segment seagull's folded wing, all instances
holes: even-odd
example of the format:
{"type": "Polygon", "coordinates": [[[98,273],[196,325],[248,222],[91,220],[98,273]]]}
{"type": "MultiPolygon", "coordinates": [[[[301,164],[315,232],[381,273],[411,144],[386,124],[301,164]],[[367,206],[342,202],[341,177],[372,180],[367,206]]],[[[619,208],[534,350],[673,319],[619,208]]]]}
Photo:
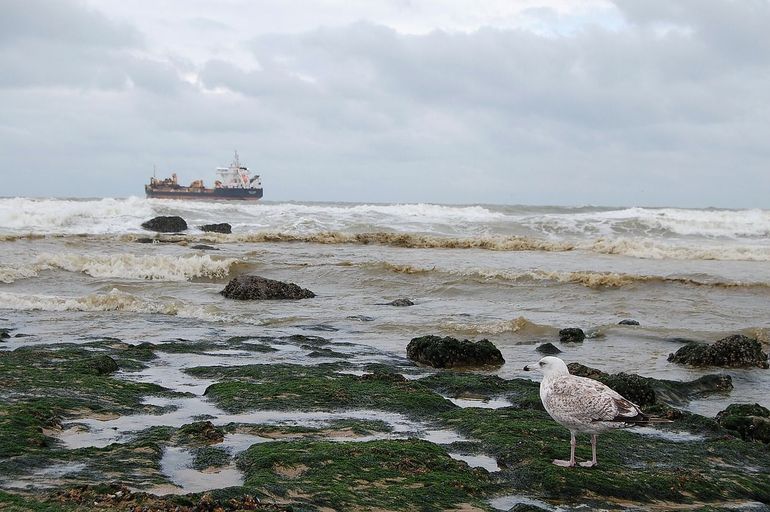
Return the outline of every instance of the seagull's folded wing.
{"type": "Polygon", "coordinates": [[[561,415],[571,417],[578,421],[587,422],[623,422],[635,419],[642,413],[638,407],[607,386],[592,379],[570,375],[554,380],[548,398],[548,408],[561,415]]]}

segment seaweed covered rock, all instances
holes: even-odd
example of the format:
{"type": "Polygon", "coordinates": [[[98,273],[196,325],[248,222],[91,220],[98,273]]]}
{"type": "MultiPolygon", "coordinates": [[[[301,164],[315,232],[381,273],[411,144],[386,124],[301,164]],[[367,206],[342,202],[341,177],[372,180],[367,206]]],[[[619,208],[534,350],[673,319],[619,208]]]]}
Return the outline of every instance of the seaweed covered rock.
{"type": "Polygon", "coordinates": [[[716,415],[716,421],[724,428],[736,434],[743,440],[755,440],[770,444],[770,410],[755,403],[756,404],[731,404],[727,408],[716,415]]]}
{"type": "Polygon", "coordinates": [[[159,216],[145,222],[141,225],[144,229],[152,231],[171,233],[184,231],[188,229],[186,221],[182,218],[178,216],[159,216]]]}
{"type": "Polygon", "coordinates": [[[585,334],[583,330],[579,328],[563,328],[559,332],[560,341],[564,343],[576,343],[581,342],[586,338],[585,334]]]}
{"type": "Polygon", "coordinates": [[[438,336],[430,335],[415,338],[411,340],[407,347],[407,357],[411,360],[437,368],[444,368],[478,366],[499,366],[505,362],[500,351],[488,340],[484,339],[474,342],[467,340],[460,340],[448,336],[443,338],[438,336]]]}
{"type": "Polygon", "coordinates": [[[296,300],[315,297],[314,293],[293,283],[286,283],[253,275],[241,275],[232,279],[220,293],[227,298],[241,300],[296,300]]]}
{"type": "Polygon", "coordinates": [[[116,361],[112,357],[105,355],[99,355],[80,362],[79,366],[87,372],[98,375],[106,375],[117,371],[119,367],[116,361]]]}
{"type": "Polygon", "coordinates": [[[668,356],[668,361],[680,364],[701,367],[713,366],[726,367],[750,367],[769,368],[768,355],[762,351],[762,344],[755,339],[742,335],[733,335],[722,339],[711,345],[698,342],[692,342],[682,347],[674,353],[668,356]]]}
{"type": "Polygon", "coordinates": [[[214,426],[211,421],[199,421],[184,425],[179,428],[178,435],[181,441],[186,444],[210,444],[222,442],[224,439],[224,430],[220,427],[214,426]]]}
{"type": "Polygon", "coordinates": [[[619,322],[618,325],[638,326],[641,324],[637,321],[632,319],[624,319],[619,322]]]}
{"type": "Polygon", "coordinates": [[[216,224],[209,224],[200,226],[200,229],[205,232],[214,232],[226,234],[230,234],[232,231],[232,226],[228,223],[218,223],[216,224]]]}

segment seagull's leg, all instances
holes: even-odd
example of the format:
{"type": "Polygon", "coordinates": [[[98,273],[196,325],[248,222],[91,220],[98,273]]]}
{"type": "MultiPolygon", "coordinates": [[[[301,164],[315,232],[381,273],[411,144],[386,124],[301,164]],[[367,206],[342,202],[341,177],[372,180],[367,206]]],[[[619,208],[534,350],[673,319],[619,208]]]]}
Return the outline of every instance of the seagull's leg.
{"type": "Polygon", "coordinates": [[[576,438],[575,433],[571,431],[571,438],[570,442],[571,448],[570,460],[553,460],[553,464],[564,467],[575,467],[575,458],[576,438]]]}
{"type": "Polygon", "coordinates": [[[591,438],[592,452],[592,461],[581,462],[579,466],[586,467],[592,467],[597,465],[596,451],[597,449],[597,435],[593,434],[591,438]]]}

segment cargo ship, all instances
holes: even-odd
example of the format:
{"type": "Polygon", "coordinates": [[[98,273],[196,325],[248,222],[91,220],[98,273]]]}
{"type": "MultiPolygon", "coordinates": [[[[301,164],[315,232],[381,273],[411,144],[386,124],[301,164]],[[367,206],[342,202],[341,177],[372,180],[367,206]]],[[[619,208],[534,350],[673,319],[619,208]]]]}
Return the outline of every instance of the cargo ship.
{"type": "Polygon", "coordinates": [[[171,178],[159,179],[151,176],[150,183],[145,185],[146,198],[179,199],[222,200],[258,200],[263,197],[262,183],[259,175],[251,177],[248,168],[241,165],[236,150],[233,162],[227,167],[220,167],[216,169],[217,178],[213,188],[206,188],[202,180],[195,180],[188,186],[183,186],[178,184],[176,172],[172,174],[171,178]]]}

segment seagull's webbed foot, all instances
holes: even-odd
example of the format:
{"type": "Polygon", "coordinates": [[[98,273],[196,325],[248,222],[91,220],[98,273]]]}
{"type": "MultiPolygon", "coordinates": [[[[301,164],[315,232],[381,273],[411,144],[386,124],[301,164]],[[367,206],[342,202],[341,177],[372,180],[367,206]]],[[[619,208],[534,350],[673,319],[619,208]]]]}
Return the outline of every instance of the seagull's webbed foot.
{"type": "Polygon", "coordinates": [[[558,466],[565,467],[574,467],[575,465],[575,461],[567,460],[557,460],[559,459],[551,461],[553,464],[558,466]]]}
{"type": "Polygon", "coordinates": [[[593,467],[594,467],[598,464],[596,462],[592,461],[584,461],[586,462],[581,462],[580,461],[579,466],[588,468],[593,467]]]}

